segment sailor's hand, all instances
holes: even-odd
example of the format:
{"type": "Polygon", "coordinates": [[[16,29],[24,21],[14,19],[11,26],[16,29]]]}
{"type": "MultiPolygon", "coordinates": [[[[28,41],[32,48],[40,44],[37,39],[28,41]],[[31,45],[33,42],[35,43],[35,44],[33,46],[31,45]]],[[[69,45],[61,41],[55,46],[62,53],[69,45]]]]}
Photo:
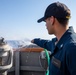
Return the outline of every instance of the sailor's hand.
{"type": "Polygon", "coordinates": [[[34,43],[34,39],[30,41],[32,42],[30,43],[34,43]]]}

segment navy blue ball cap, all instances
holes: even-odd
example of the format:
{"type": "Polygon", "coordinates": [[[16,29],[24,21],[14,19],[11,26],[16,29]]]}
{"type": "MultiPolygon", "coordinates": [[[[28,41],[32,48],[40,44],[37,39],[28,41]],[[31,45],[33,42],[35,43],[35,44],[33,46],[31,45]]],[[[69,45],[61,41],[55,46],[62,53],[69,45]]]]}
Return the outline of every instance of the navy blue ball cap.
{"type": "Polygon", "coordinates": [[[45,16],[41,18],[36,22],[41,23],[39,22],[46,21],[44,20],[50,17],[53,16],[56,18],[65,19],[69,19],[70,17],[70,13],[71,15],[70,10],[65,4],[58,2],[57,2],[50,4],[46,9],[44,15],[45,16]]]}
{"type": "Polygon", "coordinates": [[[43,17],[41,18],[37,21],[39,23],[45,20],[45,17],[43,17]]]}

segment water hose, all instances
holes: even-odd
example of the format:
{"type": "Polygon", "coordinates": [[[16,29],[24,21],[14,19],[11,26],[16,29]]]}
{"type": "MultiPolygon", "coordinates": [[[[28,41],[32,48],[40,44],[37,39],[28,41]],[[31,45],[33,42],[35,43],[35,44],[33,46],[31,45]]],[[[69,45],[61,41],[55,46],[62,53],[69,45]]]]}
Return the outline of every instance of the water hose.
{"type": "Polygon", "coordinates": [[[46,56],[48,64],[48,69],[47,67],[46,75],[49,75],[49,69],[50,59],[48,51],[45,49],[44,49],[46,56]]]}

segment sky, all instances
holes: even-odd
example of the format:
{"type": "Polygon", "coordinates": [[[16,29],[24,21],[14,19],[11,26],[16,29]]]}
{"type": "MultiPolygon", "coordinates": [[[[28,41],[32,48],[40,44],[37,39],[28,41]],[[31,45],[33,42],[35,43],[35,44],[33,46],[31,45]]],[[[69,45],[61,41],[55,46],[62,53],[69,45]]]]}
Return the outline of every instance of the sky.
{"type": "Polygon", "coordinates": [[[14,40],[19,39],[17,40],[21,39],[25,39],[26,38],[30,39],[39,38],[46,39],[50,39],[55,36],[51,35],[48,34],[48,33],[44,22],[40,23],[37,23],[37,20],[40,18],[44,16],[45,9],[46,9],[48,5],[54,2],[57,2],[58,1],[63,3],[67,5],[71,11],[71,18],[69,24],[69,26],[73,26],[74,30],[76,31],[76,9],[75,11],[76,5],[76,0],[0,0],[0,37],[4,37],[4,38],[9,40],[10,39],[16,39],[14,40]]]}

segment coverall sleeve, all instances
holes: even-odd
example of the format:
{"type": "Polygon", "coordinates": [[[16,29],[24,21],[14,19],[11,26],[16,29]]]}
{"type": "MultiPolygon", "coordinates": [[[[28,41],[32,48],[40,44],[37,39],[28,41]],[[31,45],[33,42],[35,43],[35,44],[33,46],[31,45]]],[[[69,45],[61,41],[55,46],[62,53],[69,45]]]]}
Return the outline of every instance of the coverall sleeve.
{"type": "Polygon", "coordinates": [[[50,40],[45,40],[38,38],[39,39],[34,39],[34,43],[41,47],[46,49],[52,52],[52,51],[54,47],[54,42],[52,40],[48,41],[50,40]]]}

